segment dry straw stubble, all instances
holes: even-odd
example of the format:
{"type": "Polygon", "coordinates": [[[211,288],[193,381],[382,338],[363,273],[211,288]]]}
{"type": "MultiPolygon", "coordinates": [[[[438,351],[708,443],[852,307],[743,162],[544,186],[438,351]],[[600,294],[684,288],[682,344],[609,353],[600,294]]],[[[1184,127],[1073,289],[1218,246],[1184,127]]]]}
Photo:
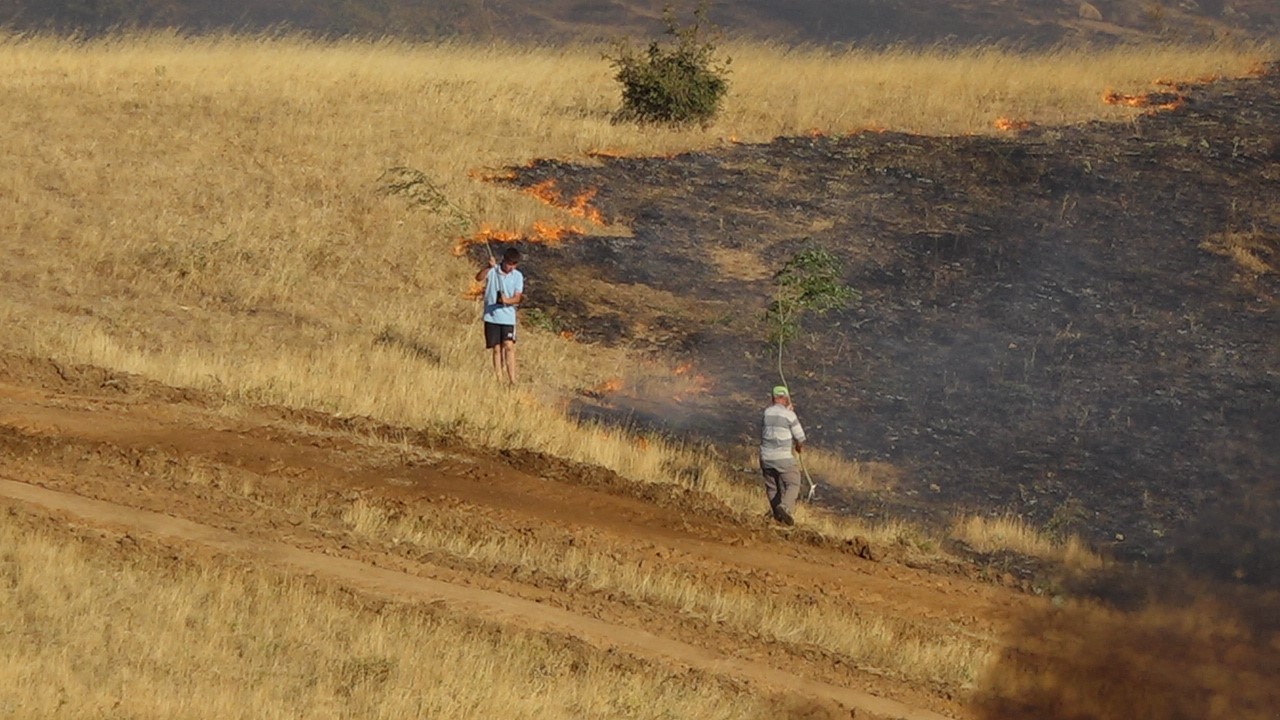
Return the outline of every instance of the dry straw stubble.
{"type": "Polygon", "coordinates": [[[115,554],[94,548],[68,532],[43,530],[21,515],[0,514],[0,606],[18,609],[20,621],[0,636],[0,714],[10,717],[102,717],[235,718],[358,717],[554,718],[646,716],[729,718],[766,716],[771,702],[685,673],[654,682],[654,671],[583,647],[520,631],[483,626],[444,612],[360,602],[345,594],[251,567],[155,554],[145,547],[115,554]]]}

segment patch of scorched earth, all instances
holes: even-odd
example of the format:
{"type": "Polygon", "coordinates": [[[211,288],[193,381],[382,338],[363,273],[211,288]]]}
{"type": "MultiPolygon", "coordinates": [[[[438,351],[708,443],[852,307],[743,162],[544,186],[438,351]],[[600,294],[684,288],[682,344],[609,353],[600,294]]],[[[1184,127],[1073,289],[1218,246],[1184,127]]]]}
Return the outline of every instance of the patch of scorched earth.
{"type": "Polygon", "coordinates": [[[846,282],[863,293],[861,304],[808,321],[805,334],[790,346],[784,363],[815,444],[860,460],[888,463],[902,470],[897,488],[873,493],[827,492],[831,505],[867,515],[943,515],[958,508],[1017,512],[1055,531],[1074,530],[1126,557],[1160,558],[1190,548],[1206,572],[1262,578],[1261,552],[1238,548],[1199,552],[1216,529],[1200,527],[1198,517],[1239,515],[1236,525],[1263,531],[1266,516],[1240,500],[1278,472],[1280,402],[1276,263],[1280,245],[1280,148],[1272,130],[1280,120],[1280,74],[1273,65],[1259,77],[1200,86],[1171,86],[1157,98],[1107,98],[1144,107],[1132,122],[1025,128],[1002,136],[936,137],[870,132],[847,137],[802,137],[663,158],[604,158],[588,168],[550,160],[518,169],[505,181],[522,188],[554,183],[565,198],[588,194],[603,218],[632,228],[631,237],[593,235],[590,228],[553,246],[525,242],[531,302],[544,321],[586,340],[630,343],[698,369],[704,392],[586,393],[578,405],[583,414],[696,435],[727,445],[749,445],[761,394],[778,376],[762,317],[773,288],[770,276],[801,248],[823,247],[842,257],[846,282]]]}

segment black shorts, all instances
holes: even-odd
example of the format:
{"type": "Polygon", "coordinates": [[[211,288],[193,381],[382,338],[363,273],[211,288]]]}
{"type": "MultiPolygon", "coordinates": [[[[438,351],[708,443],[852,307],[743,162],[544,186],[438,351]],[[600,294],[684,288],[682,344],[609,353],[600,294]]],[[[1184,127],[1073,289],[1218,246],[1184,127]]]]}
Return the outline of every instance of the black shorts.
{"type": "Polygon", "coordinates": [[[515,326],[513,325],[491,323],[486,321],[484,325],[486,348],[492,348],[508,341],[515,342],[515,326]]]}

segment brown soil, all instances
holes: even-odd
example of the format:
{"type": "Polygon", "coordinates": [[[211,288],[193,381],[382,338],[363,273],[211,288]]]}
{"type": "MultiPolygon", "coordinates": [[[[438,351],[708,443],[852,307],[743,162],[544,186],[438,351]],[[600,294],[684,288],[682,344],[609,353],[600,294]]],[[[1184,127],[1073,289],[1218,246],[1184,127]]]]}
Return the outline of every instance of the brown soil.
{"type": "MultiPolygon", "coordinates": [[[[1247,602],[1197,595],[1207,625],[1233,628],[1231,634],[1205,636],[1195,629],[1153,638],[1117,622],[1103,624],[1015,588],[972,579],[954,569],[912,568],[893,559],[865,560],[868,549],[818,542],[809,534],[777,528],[760,519],[737,517],[711,498],[693,491],[635,486],[609,473],[523,453],[480,454],[445,437],[375,423],[268,407],[233,407],[218,398],[95,369],[12,355],[0,357],[0,499],[5,506],[38,509],[54,522],[101,528],[105,538],[137,547],[189,546],[274,565],[397,602],[442,602],[456,613],[496,624],[530,627],[655,663],[683,667],[817,702],[808,715],[874,717],[1084,717],[1069,711],[1077,702],[1098,717],[1264,717],[1279,704],[1280,633],[1275,626],[1274,598],[1251,595],[1247,602]],[[970,696],[873,674],[808,647],[726,630],[714,623],[657,611],[639,601],[576,587],[518,566],[496,572],[456,558],[353,534],[340,518],[358,500],[441,527],[538,538],[545,543],[593,547],[625,564],[673,564],[707,583],[767,584],[781,598],[840,598],[870,615],[907,622],[922,632],[956,625],[1005,638],[1009,652],[970,696]]],[[[1111,579],[1096,582],[1119,598],[1126,585],[1111,579]]]]}

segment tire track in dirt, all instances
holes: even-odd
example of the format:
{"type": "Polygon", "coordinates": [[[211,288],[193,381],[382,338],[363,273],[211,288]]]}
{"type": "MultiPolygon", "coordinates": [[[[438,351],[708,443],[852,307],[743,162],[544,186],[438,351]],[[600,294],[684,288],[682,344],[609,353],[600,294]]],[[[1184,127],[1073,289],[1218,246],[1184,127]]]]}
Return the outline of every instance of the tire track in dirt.
{"type": "MultiPolygon", "coordinates": [[[[836,546],[809,544],[813,537],[733,514],[710,497],[674,486],[643,486],[534,454],[477,449],[406,429],[292,409],[222,405],[218,399],[84,366],[49,369],[49,361],[0,356],[0,477],[13,479],[0,488],[0,502],[17,487],[27,503],[77,514],[31,498],[61,498],[82,510],[79,522],[138,532],[138,517],[161,523],[160,541],[232,553],[322,576],[324,580],[415,602],[442,602],[490,621],[571,636],[648,661],[676,663],[857,710],[863,716],[984,718],[1033,717],[1230,717],[1272,719],[1276,705],[1277,599],[1210,590],[1190,623],[1181,621],[1181,599],[1149,616],[1082,604],[1059,605],[960,575],[907,566],[896,560],[872,563],[836,546]],[[401,517],[431,516],[447,531],[525,536],[550,551],[571,547],[609,555],[619,568],[676,568],[690,581],[756,592],[802,605],[819,596],[835,611],[896,623],[907,638],[965,634],[990,643],[998,654],[973,687],[933,685],[878,673],[874,662],[770,634],[753,634],[750,626],[719,623],[622,593],[600,592],[533,568],[471,563],[430,548],[399,548],[392,539],[360,534],[345,524],[344,513],[361,502],[401,517]],[[187,474],[207,471],[216,479],[193,480],[187,474]]],[[[1112,588],[1120,593],[1150,592],[1127,581],[1112,588]]]]}
{"type": "Polygon", "coordinates": [[[499,623],[549,632],[568,633],[603,649],[614,649],[663,662],[671,662],[713,674],[732,677],[749,683],[832,701],[851,709],[903,720],[946,720],[946,716],[852,689],[811,680],[779,669],[735,658],[642,630],[609,623],[550,606],[481,589],[463,587],[382,568],[355,560],[325,555],[276,542],[242,537],[232,532],[162,514],[55,491],[0,477],[0,496],[71,516],[74,521],[145,534],[163,541],[196,543],[225,553],[242,556],[326,578],[367,593],[394,600],[417,602],[444,602],[457,611],[499,623]]]}
{"type": "Polygon", "coordinates": [[[761,518],[739,516],[711,496],[679,486],[637,484],[604,471],[530,453],[485,450],[409,428],[285,408],[242,405],[87,366],[52,366],[48,360],[0,355],[0,472],[35,486],[181,520],[250,542],[260,542],[443,583],[460,592],[481,591],[626,629],[691,645],[711,665],[786,668],[796,678],[857,697],[890,697],[903,707],[967,718],[964,687],[917,683],[819,642],[789,639],[630,595],[580,586],[569,577],[522,566],[473,561],[429,545],[414,545],[356,530],[345,513],[365,507],[391,518],[430,518],[426,527],[466,538],[478,526],[482,535],[519,536],[547,551],[587,549],[611,568],[675,572],[716,592],[766,594],[772,603],[820,604],[829,610],[888,624],[909,638],[965,636],[993,640],[1036,609],[1038,599],[953,573],[862,559],[848,548],[817,542],[812,532],[779,528],[761,518]]]}
{"type": "Polygon", "coordinates": [[[807,544],[773,528],[736,524],[574,483],[571,478],[552,480],[522,472],[482,455],[460,456],[453,454],[439,462],[367,462],[367,448],[353,442],[267,427],[261,417],[234,422],[198,408],[171,403],[127,402],[80,395],[42,393],[0,382],[0,424],[30,435],[72,442],[104,443],[141,451],[156,449],[178,456],[206,458],[267,476],[291,476],[350,489],[364,489],[420,507],[451,498],[533,522],[602,532],[626,542],[657,544],[731,567],[744,568],[812,587],[857,597],[861,604],[901,616],[928,619],[981,618],[984,623],[1008,623],[1022,617],[1033,603],[1029,599],[993,585],[933,574],[899,565],[868,562],[841,551],[807,544]]]}

